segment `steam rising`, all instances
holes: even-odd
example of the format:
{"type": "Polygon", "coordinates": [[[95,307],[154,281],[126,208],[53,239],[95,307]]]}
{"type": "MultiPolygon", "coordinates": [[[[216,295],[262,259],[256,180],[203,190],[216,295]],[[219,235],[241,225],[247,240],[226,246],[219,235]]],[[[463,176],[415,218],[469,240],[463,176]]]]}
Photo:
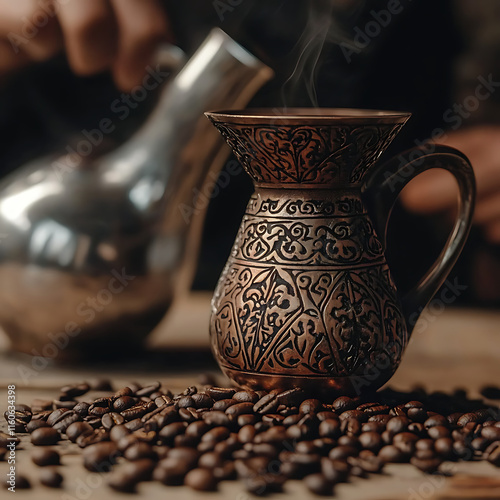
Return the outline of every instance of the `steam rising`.
{"type": "Polygon", "coordinates": [[[339,11],[344,11],[361,8],[365,0],[309,0],[308,19],[304,30],[293,50],[293,54],[297,54],[295,67],[281,88],[281,96],[284,107],[296,105],[297,99],[301,92],[305,91],[312,106],[318,107],[318,102],[316,90],[316,82],[317,72],[321,67],[321,56],[326,43],[337,44],[343,43],[352,44],[352,38],[346,34],[345,29],[336,16],[339,11]]]}

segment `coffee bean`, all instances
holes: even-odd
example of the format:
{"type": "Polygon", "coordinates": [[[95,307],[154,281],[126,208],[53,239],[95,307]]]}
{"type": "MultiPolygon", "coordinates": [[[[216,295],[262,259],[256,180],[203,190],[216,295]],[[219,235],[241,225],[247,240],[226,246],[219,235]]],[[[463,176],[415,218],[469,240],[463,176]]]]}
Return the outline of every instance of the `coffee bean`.
{"type": "Polygon", "coordinates": [[[410,422],[407,417],[403,416],[399,416],[397,417],[393,417],[387,422],[386,429],[388,431],[394,435],[406,431],[410,422]]]}
{"type": "Polygon", "coordinates": [[[186,428],[185,431],[186,436],[194,437],[199,439],[204,434],[209,430],[210,430],[211,426],[204,421],[199,420],[189,424],[186,428]]]}
{"type": "Polygon", "coordinates": [[[386,445],[380,449],[377,457],[386,463],[399,463],[405,461],[405,454],[397,447],[393,445],[386,445]]]}
{"type": "Polygon", "coordinates": [[[355,418],[350,418],[345,420],[341,421],[340,428],[342,433],[344,433],[348,435],[359,435],[361,432],[361,425],[360,421],[355,418]]]}
{"type": "Polygon", "coordinates": [[[108,472],[115,463],[119,452],[116,444],[111,442],[102,442],[90,445],[83,450],[83,464],[86,469],[92,472],[108,472]]]}
{"type": "Polygon", "coordinates": [[[175,422],[170,424],[169,424],[162,428],[159,433],[159,437],[162,443],[168,446],[172,445],[175,437],[180,434],[184,433],[187,426],[185,422],[175,422]]]}
{"type": "Polygon", "coordinates": [[[453,439],[446,437],[437,439],[434,443],[434,449],[438,455],[445,459],[453,459],[454,455],[453,448],[453,439]]]}
{"type": "Polygon", "coordinates": [[[397,416],[406,417],[406,408],[403,406],[405,405],[399,405],[395,407],[394,407],[389,411],[389,415],[392,416],[397,416]]]}
{"type": "Polygon", "coordinates": [[[440,425],[436,425],[438,426],[430,427],[427,431],[429,437],[435,440],[439,439],[440,438],[448,437],[450,436],[450,432],[448,428],[444,426],[440,425]]]}
{"type": "Polygon", "coordinates": [[[204,393],[198,393],[192,396],[192,397],[195,403],[195,408],[201,409],[202,408],[211,408],[214,403],[214,401],[208,394],[204,393]]]}
{"type": "Polygon", "coordinates": [[[307,399],[302,402],[299,407],[299,413],[304,414],[314,414],[322,410],[323,406],[321,402],[317,399],[307,399]]]}
{"type": "Polygon", "coordinates": [[[105,442],[109,440],[109,431],[102,429],[96,429],[91,433],[85,433],[80,435],[76,440],[76,444],[81,448],[85,448],[98,443],[105,442]]]}
{"type": "Polygon", "coordinates": [[[82,384],[64,386],[61,390],[61,400],[63,400],[62,397],[69,399],[73,399],[77,397],[81,396],[87,393],[90,389],[89,384],[85,383],[80,383],[82,384]]]}
{"type": "Polygon", "coordinates": [[[339,483],[347,481],[351,466],[346,461],[340,460],[334,460],[324,457],[321,460],[321,471],[325,477],[329,480],[334,483],[339,483]]]}
{"type": "Polygon", "coordinates": [[[212,426],[229,426],[230,422],[229,417],[222,411],[213,411],[204,413],[202,417],[204,421],[208,424],[212,426]]]}
{"type": "Polygon", "coordinates": [[[360,434],[359,439],[360,444],[364,448],[377,453],[382,446],[382,441],[381,437],[378,433],[374,432],[367,432],[360,434]]]}
{"type": "Polygon", "coordinates": [[[260,414],[270,413],[274,413],[278,407],[280,403],[277,397],[278,393],[277,391],[272,391],[261,398],[254,404],[253,409],[254,412],[260,414]]]}
{"type": "Polygon", "coordinates": [[[487,457],[488,462],[492,464],[497,467],[500,467],[500,442],[496,441],[498,442],[496,442],[489,446],[485,453],[487,457]]]}
{"type": "Polygon", "coordinates": [[[144,442],[138,442],[128,447],[124,452],[124,457],[130,461],[134,461],[144,459],[156,459],[157,456],[152,447],[152,446],[144,442]]]}
{"type": "Polygon", "coordinates": [[[217,467],[222,467],[224,462],[220,454],[215,452],[207,452],[200,456],[198,463],[198,467],[204,468],[213,469],[217,467]]]}
{"type": "Polygon", "coordinates": [[[235,401],[240,402],[247,402],[255,404],[259,399],[260,399],[257,393],[253,391],[246,390],[244,391],[239,391],[235,393],[232,397],[235,401]]]}
{"type": "Polygon", "coordinates": [[[128,421],[124,424],[123,425],[128,429],[133,432],[140,429],[145,425],[141,418],[135,418],[135,419],[128,421]]]}
{"type": "Polygon", "coordinates": [[[201,440],[205,442],[206,441],[213,441],[218,442],[228,438],[229,437],[230,431],[226,427],[218,426],[220,427],[215,427],[213,428],[202,436],[201,440]]]}
{"type": "Polygon", "coordinates": [[[371,416],[386,414],[388,414],[388,412],[390,408],[388,407],[389,406],[376,404],[371,406],[363,407],[363,405],[358,406],[357,410],[358,409],[371,416]]]}
{"type": "Polygon", "coordinates": [[[316,418],[321,422],[325,420],[331,419],[338,420],[338,416],[333,412],[329,411],[321,411],[316,414],[316,418]]]}
{"type": "Polygon", "coordinates": [[[478,451],[485,451],[488,446],[491,443],[487,439],[479,437],[474,439],[471,442],[471,448],[478,451]]]}
{"type": "Polygon", "coordinates": [[[137,397],[145,397],[149,396],[155,392],[161,387],[161,383],[157,381],[134,392],[137,397]]]}
{"type": "Polygon", "coordinates": [[[190,396],[182,396],[177,402],[177,406],[180,408],[184,408],[195,407],[195,400],[190,396]]]}
{"type": "Polygon", "coordinates": [[[121,438],[130,434],[132,432],[123,425],[118,425],[113,427],[112,427],[110,431],[110,440],[117,443],[121,438]]]}
{"type": "Polygon", "coordinates": [[[431,474],[436,472],[441,464],[442,460],[438,458],[421,459],[413,456],[410,460],[410,463],[422,471],[431,474]]]}
{"type": "Polygon", "coordinates": [[[386,426],[383,424],[379,422],[378,422],[369,421],[361,425],[361,432],[376,432],[380,434],[383,432],[386,426]]]}
{"type": "Polygon", "coordinates": [[[127,409],[120,412],[121,415],[125,420],[130,421],[135,419],[139,419],[149,412],[153,411],[157,407],[153,401],[149,401],[147,402],[141,402],[127,409]]]}
{"type": "MultiPolygon", "coordinates": [[[[379,473],[383,470],[384,463],[382,460],[374,455],[370,456],[362,456],[360,454],[355,463],[364,471],[368,473],[379,473]]],[[[366,451],[368,450],[363,450],[366,451]]]]}
{"type": "Polygon", "coordinates": [[[104,414],[101,420],[103,427],[108,430],[117,425],[121,425],[125,423],[125,419],[121,414],[114,412],[104,414]]]}
{"type": "Polygon", "coordinates": [[[318,429],[319,436],[323,437],[338,438],[341,432],[340,429],[340,423],[338,420],[328,419],[321,422],[318,429]]]}
{"type": "Polygon", "coordinates": [[[339,414],[349,410],[353,410],[358,406],[359,400],[355,399],[346,396],[342,396],[333,401],[332,409],[339,414]]]}
{"type": "Polygon", "coordinates": [[[60,436],[59,432],[55,429],[50,427],[43,427],[35,430],[31,435],[31,441],[34,445],[39,446],[48,446],[56,444],[60,440],[60,436]]]}
{"type": "Polygon", "coordinates": [[[236,389],[231,388],[211,387],[207,389],[207,393],[212,399],[216,401],[222,399],[231,399],[236,392],[236,389]]]}
{"type": "Polygon", "coordinates": [[[56,450],[44,448],[34,449],[31,455],[32,460],[36,465],[41,466],[60,465],[60,455],[56,450]]]}
{"type": "Polygon", "coordinates": [[[429,429],[431,427],[439,426],[443,426],[447,427],[449,424],[448,419],[441,415],[437,414],[430,417],[426,420],[425,420],[423,424],[425,429],[429,429]]]}
{"type": "Polygon", "coordinates": [[[31,406],[32,410],[32,412],[39,412],[52,409],[52,401],[48,400],[38,399],[34,399],[31,406]]]}
{"type": "Polygon", "coordinates": [[[407,411],[407,418],[413,422],[422,423],[426,421],[428,417],[427,413],[425,409],[421,407],[410,407],[407,411]]]}
{"type": "Polygon", "coordinates": [[[42,427],[49,427],[49,425],[44,421],[40,419],[36,420],[32,420],[27,424],[26,425],[26,432],[31,433],[35,430],[42,427]]]}
{"type": "Polygon", "coordinates": [[[365,413],[361,411],[357,410],[349,410],[345,411],[339,415],[339,420],[341,421],[353,418],[357,420],[362,423],[366,422],[368,420],[369,416],[365,413]]]}
{"type": "Polygon", "coordinates": [[[137,399],[128,395],[124,395],[124,396],[119,397],[113,401],[112,406],[114,411],[117,412],[121,412],[130,408],[136,404],[137,404],[137,399]]]}
{"type": "Polygon", "coordinates": [[[478,416],[474,413],[464,413],[457,421],[457,426],[462,427],[463,427],[467,424],[472,422],[474,423],[478,421],[478,416]]]}
{"type": "Polygon", "coordinates": [[[377,415],[373,415],[368,418],[368,422],[376,422],[385,425],[394,417],[388,414],[375,414],[377,415]]]}
{"type": "Polygon", "coordinates": [[[182,461],[170,458],[166,458],[160,462],[158,467],[156,467],[153,473],[153,479],[169,486],[174,486],[183,484],[186,475],[190,468],[188,464],[182,461]]]}
{"type": "Polygon", "coordinates": [[[481,431],[481,436],[491,442],[496,441],[500,441],[500,427],[490,426],[486,426],[488,427],[483,427],[481,431]]]}
{"type": "Polygon", "coordinates": [[[199,412],[198,414],[195,408],[189,407],[191,408],[179,408],[178,413],[179,416],[181,420],[190,423],[197,421],[201,418],[199,412]]]}
{"type": "Polygon", "coordinates": [[[333,483],[327,479],[323,474],[319,473],[307,475],[304,479],[305,484],[309,491],[317,495],[325,496],[329,496],[333,494],[333,483]]]}
{"type": "Polygon", "coordinates": [[[253,411],[253,407],[254,405],[250,402],[241,402],[243,403],[238,403],[228,407],[225,413],[230,416],[236,417],[243,414],[251,414],[253,411]]]}
{"type": "Polygon", "coordinates": [[[55,469],[48,468],[43,470],[40,474],[40,483],[46,487],[57,488],[61,487],[63,480],[63,476],[55,469]]]}

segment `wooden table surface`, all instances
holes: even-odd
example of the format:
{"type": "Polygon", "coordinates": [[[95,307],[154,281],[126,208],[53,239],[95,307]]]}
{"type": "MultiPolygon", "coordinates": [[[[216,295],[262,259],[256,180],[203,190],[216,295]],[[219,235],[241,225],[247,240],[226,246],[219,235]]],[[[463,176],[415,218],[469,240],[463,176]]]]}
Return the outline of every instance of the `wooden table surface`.
{"type": "MultiPolygon", "coordinates": [[[[133,380],[145,383],[158,379],[175,392],[196,383],[201,372],[217,370],[208,353],[207,325],[210,297],[206,294],[195,294],[178,303],[171,313],[150,337],[147,351],[132,359],[88,363],[84,365],[51,365],[42,369],[33,369],[31,358],[9,352],[6,340],[0,332],[0,409],[3,414],[7,405],[6,386],[16,384],[16,402],[29,404],[36,397],[54,399],[57,395],[57,389],[67,383],[95,378],[109,378],[120,387],[133,380]]],[[[427,314],[424,321],[418,324],[400,368],[389,384],[396,389],[406,390],[418,384],[429,390],[449,391],[458,388],[466,388],[474,398],[482,386],[488,384],[500,384],[500,313],[485,311],[449,309],[439,314],[427,314]]],[[[385,474],[368,479],[354,479],[351,483],[338,485],[335,498],[349,500],[390,500],[394,499],[415,500],[437,500],[494,498],[500,500],[500,470],[485,462],[448,464],[448,470],[456,477],[427,476],[407,464],[396,464],[388,466],[385,474]],[[481,490],[469,491],[462,483],[461,475],[495,478],[489,485],[485,479],[478,480],[485,485],[481,490]]],[[[62,459],[65,481],[63,490],[53,490],[37,485],[38,471],[29,458],[30,443],[23,439],[22,448],[17,451],[16,471],[29,477],[36,488],[16,491],[17,499],[110,500],[125,498],[225,499],[232,500],[245,500],[251,498],[238,482],[222,482],[217,493],[198,493],[183,487],[166,487],[156,483],[141,483],[138,496],[115,493],[107,487],[105,475],[87,472],[81,465],[81,458],[68,446],[62,459]]],[[[299,481],[288,481],[283,494],[272,495],[278,500],[312,498],[299,481]]],[[[0,471],[3,483],[7,467],[6,462],[1,462],[0,471]]],[[[6,490],[0,490],[0,498],[8,498],[6,490]]],[[[3,418],[0,429],[5,430],[3,418]]]]}

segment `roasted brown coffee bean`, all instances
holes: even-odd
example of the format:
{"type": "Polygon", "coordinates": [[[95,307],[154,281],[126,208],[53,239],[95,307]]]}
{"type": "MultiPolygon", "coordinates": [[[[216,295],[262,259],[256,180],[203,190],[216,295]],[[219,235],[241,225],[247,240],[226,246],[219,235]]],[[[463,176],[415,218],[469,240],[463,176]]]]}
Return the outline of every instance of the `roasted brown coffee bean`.
{"type": "Polygon", "coordinates": [[[47,448],[34,449],[31,455],[31,458],[34,463],[39,466],[43,466],[60,465],[60,457],[59,453],[55,450],[47,448]]]}
{"type": "Polygon", "coordinates": [[[231,388],[211,387],[206,390],[206,391],[209,396],[216,401],[222,399],[231,399],[236,392],[236,389],[231,388]]]}
{"type": "Polygon", "coordinates": [[[386,445],[380,449],[377,457],[386,463],[399,463],[405,461],[406,455],[397,447],[393,445],[386,445]]]}
{"type": "Polygon", "coordinates": [[[363,407],[363,405],[358,406],[357,410],[358,409],[371,416],[377,415],[388,414],[390,408],[389,407],[385,405],[380,405],[379,404],[375,405],[366,407],[363,407]]]}
{"type": "Polygon", "coordinates": [[[420,407],[410,407],[407,411],[407,418],[413,422],[422,423],[426,421],[428,417],[427,412],[424,408],[420,407]]]}
{"type": "Polygon", "coordinates": [[[450,436],[450,432],[448,428],[444,426],[440,425],[436,425],[438,426],[430,427],[427,431],[429,437],[435,440],[439,439],[440,438],[448,437],[450,436]]]}
{"type": "Polygon", "coordinates": [[[403,406],[405,405],[399,405],[395,407],[394,407],[389,411],[389,415],[391,416],[406,417],[406,411],[407,409],[403,406]]]}
{"type": "Polygon", "coordinates": [[[430,417],[424,421],[424,428],[428,429],[431,427],[439,426],[443,426],[447,427],[449,424],[448,419],[441,415],[437,414],[430,417]]]}
{"type": "Polygon", "coordinates": [[[429,474],[434,473],[437,471],[442,462],[441,458],[433,458],[423,459],[415,457],[410,458],[410,463],[422,471],[429,474]]]}
{"type": "Polygon", "coordinates": [[[500,427],[491,426],[487,426],[482,428],[481,432],[481,436],[491,442],[496,441],[500,441],[500,427]]]}
{"type": "Polygon", "coordinates": [[[240,402],[247,402],[255,404],[260,398],[256,392],[247,390],[243,390],[245,391],[239,391],[235,393],[232,397],[235,401],[240,402]]]}
{"type": "Polygon", "coordinates": [[[385,425],[394,417],[388,414],[377,414],[369,417],[367,422],[376,422],[385,425]]]}
{"type": "Polygon", "coordinates": [[[110,433],[110,437],[111,441],[118,443],[119,440],[123,437],[128,435],[132,432],[123,425],[118,425],[111,428],[110,433]]]}
{"type": "Polygon", "coordinates": [[[64,479],[62,475],[56,470],[51,468],[48,468],[41,471],[40,476],[40,483],[46,487],[57,488],[61,487],[64,479]]]}
{"type": "Polygon", "coordinates": [[[324,457],[321,460],[321,471],[325,477],[334,483],[339,483],[347,481],[349,473],[351,467],[346,461],[342,460],[334,460],[324,457]]]}
{"type": "Polygon", "coordinates": [[[201,440],[204,441],[213,441],[218,442],[228,438],[230,434],[230,430],[225,427],[219,426],[220,427],[215,427],[213,428],[202,436],[201,440]]]}
{"type": "Polygon", "coordinates": [[[318,412],[323,410],[323,406],[321,402],[317,399],[306,399],[300,404],[299,409],[299,413],[304,414],[314,414],[318,412]]]}
{"type": "Polygon", "coordinates": [[[460,413],[456,413],[458,412],[448,415],[447,418],[448,424],[453,428],[457,426],[457,423],[459,419],[464,414],[460,413]]]}
{"type": "Polygon", "coordinates": [[[256,432],[254,426],[250,425],[245,425],[239,430],[238,434],[238,438],[240,442],[245,443],[252,442],[256,434],[256,432]]]}
{"type": "Polygon", "coordinates": [[[355,418],[348,418],[350,419],[342,420],[340,426],[341,432],[350,435],[359,435],[361,432],[361,425],[360,421],[355,418]]]}
{"type": "MultiPolygon", "coordinates": [[[[370,456],[365,456],[356,458],[355,461],[356,465],[360,467],[364,471],[368,473],[379,473],[383,470],[384,463],[382,460],[374,455],[370,456]]],[[[368,450],[363,450],[366,451],[368,450]]]]}
{"type": "Polygon", "coordinates": [[[486,452],[487,460],[492,464],[497,467],[500,467],[500,442],[496,442],[488,448],[486,452]]]}
{"type": "Polygon", "coordinates": [[[187,422],[188,424],[196,421],[200,419],[201,415],[197,412],[195,408],[189,407],[191,408],[179,408],[178,413],[179,416],[181,420],[187,422]]]}
{"type": "Polygon", "coordinates": [[[467,424],[472,422],[475,423],[478,421],[478,416],[474,413],[465,413],[459,418],[457,422],[457,426],[462,427],[463,427],[467,424]]]}
{"type": "Polygon", "coordinates": [[[195,448],[201,440],[197,437],[193,436],[187,436],[184,434],[182,434],[175,437],[174,440],[173,446],[176,447],[190,447],[195,448]]]}
{"type": "Polygon", "coordinates": [[[195,407],[195,400],[190,396],[183,396],[176,403],[179,408],[184,408],[195,407]]]}
{"type": "Polygon", "coordinates": [[[316,414],[316,418],[321,422],[325,420],[331,419],[338,420],[338,417],[334,412],[330,411],[321,411],[316,414]]]}
{"type": "Polygon", "coordinates": [[[396,434],[393,438],[393,445],[397,447],[404,453],[409,455],[413,453],[415,449],[415,443],[419,440],[418,436],[412,433],[408,432],[401,432],[403,433],[396,434]]]}
{"type": "Polygon", "coordinates": [[[160,395],[154,399],[154,401],[157,407],[160,408],[166,405],[170,405],[173,401],[169,396],[164,395],[160,395]]]}
{"type": "Polygon", "coordinates": [[[303,415],[297,414],[287,416],[283,421],[282,424],[288,427],[289,426],[298,424],[298,423],[303,417],[303,415]]]}
{"type": "Polygon", "coordinates": [[[193,422],[188,425],[185,430],[185,434],[188,436],[199,438],[209,430],[210,430],[211,426],[201,419],[197,421],[193,422]]]}
{"type": "Polygon", "coordinates": [[[159,437],[162,443],[171,446],[173,443],[175,437],[180,434],[184,433],[187,426],[185,422],[175,422],[165,426],[165,427],[161,429],[159,433],[159,437]]]}
{"type": "Polygon", "coordinates": [[[382,441],[381,437],[378,433],[374,432],[366,432],[359,435],[359,441],[362,447],[369,450],[377,453],[382,446],[382,441]]]}
{"type": "Polygon", "coordinates": [[[277,414],[266,414],[262,416],[262,422],[266,423],[270,423],[272,425],[280,425],[283,421],[285,417],[281,415],[277,414]]]}
{"type": "Polygon", "coordinates": [[[187,464],[188,468],[194,468],[198,461],[200,454],[197,450],[187,447],[180,447],[171,449],[167,458],[177,460],[186,464],[187,464]]]}
{"type": "Polygon", "coordinates": [[[257,416],[256,416],[252,414],[244,414],[238,416],[236,421],[238,426],[240,427],[244,427],[246,425],[254,425],[257,421],[257,416]]]}
{"type": "MultiPolygon", "coordinates": [[[[296,440],[301,440],[311,438],[313,433],[312,429],[308,426],[304,424],[296,425],[292,425],[286,429],[286,434],[288,438],[296,440]]],[[[340,435],[340,428],[339,433],[340,435]]]]}
{"type": "Polygon", "coordinates": [[[478,451],[485,451],[488,446],[491,442],[489,441],[484,438],[479,437],[474,439],[473,439],[471,443],[471,448],[478,451]]]}
{"type": "Polygon", "coordinates": [[[135,419],[128,421],[124,424],[123,425],[128,429],[133,432],[140,429],[145,425],[141,418],[135,418],[135,419]]]}
{"type": "Polygon", "coordinates": [[[74,444],[80,435],[84,434],[93,434],[94,430],[91,425],[86,422],[73,422],[66,430],[66,437],[74,444]]]}
{"type": "Polygon", "coordinates": [[[328,419],[321,422],[318,429],[319,435],[321,437],[338,438],[341,432],[340,429],[340,424],[339,420],[328,419]]]}
{"type": "Polygon", "coordinates": [[[361,411],[357,410],[347,410],[339,415],[339,419],[341,422],[348,419],[353,418],[357,420],[361,423],[363,423],[367,421],[369,417],[370,416],[361,411]]]}
{"type": "Polygon", "coordinates": [[[333,488],[334,484],[330,481],[321,473],[307,475],[304,479],[305,484],[308,490],[317,495],[325,496],[329,496],[333,494],[333,488]]]}
{"type": "Polygon", "coordinates": [[[332,407],[334,411],[339,414],[346,411],[355,409],[359,403],[359,399],[354,399],[346,396],[342,396],[333,401],[332,407]]]}
{"type": "Polygon", "coordinates": [[[102,422],[103,427],[108,430],[117,425],[122,425],[125,421],[124,417],[120,414],[115,412],[111,412],[104,415],[103,416],[101,420],[102,422]]]}
{"type": "Polygon", "coordinates": [[[174,459],[166,458],[160,462],[160,464],[153,472],[153,479],[169,486],[174,486],[183,484],[184,478],[190,468],[189,465],[184,462],[174,459]]]}
{"type": "Polygon", "coordinates": [[[425,435],[425,430],[422,423],[412,422],[408,425],[408,432],[412,433],[419,437],[424,437],[425,435]]]}
{"type": "Polygon", "coordinates": [[[431,439],[426,438],[424,439],[419,439],[419,440],[415,442],[415,449],[418,450],[433,450],[434,448],[434,441],[431,439]]]}
{"type": "Polygon", "coordinates": [[[208,424],[212,426],[230,426],[230,420],[228,416],[222,411],[210,411],[212,412],[207,412],[202,415],[203,420],[208,424]]]}
{"type": "Polygon", "coordinates": [[[472,459],[474,455],[472,450],[463,442],[459,441],[454,441],[453,444],[453,452],[455,455],[463,460],[470,460],[472,459]]]}
{"type": "Polygon", "coordinates": [[[192,396],[192,397],[195,403],[195,408],[201,409],[202,408],[211,408],[214,403],[214,401],[208,394],[204,393],[198,393],[192,396]]]}
{"type": "Polygon", "coordinates": [[[214,469],[214,468],[222,466],[224,462],[220,454],[212,451],[213,452],[208,452],[201,455],[198,461],[198,466],[204,468],[214,469]]]}
{"type": "Polygon", "coordinates": [[[254,412],[259,414],[274,413],[280,404],[280,403],[277,397],[279,391],[272,391],[261,398],[254,404],[253,409],[254,412]]]}
{"type": "Polygon", "coordinates": [[[403,416],[393,417],[387,422],[386,429],[388,431],[394,435],[406,431],[410,422],[407,417],[403,416]]]}
{"type": "Polygon", "coordinates": [[[453,445],[453,439],[446,437],[437,439],[434,443],[434,448],[437,454],[443,458],[448,460],[454,458],[453,445]]]}
{"type": "Polygon", "coordinates": [[[144,442],[138,442],[128,447],[124,452],[124,457],[130,461],[134,461],[144,459],[156,459],[157,456],[151,445],[144,442]]]}
{"type": "Polygon", "coordinates": [[[85,383],[74,385],[69,385],[61,388],[61,400],[63,400],[63,397],[69,399],[73,399],[77,397],[81,396],[87,393],[90,389],[89,384],[85,383]]]}
{"type": "Polygon", "coordinates": [[[34,445],[39,446],[47,446],[56,444],[60,440],[60,436],[59,432],[55,429],[50,427],[43,427],[35,430],[31,435],[31,441],[34,445]]]}
{"type": "Polygon", "coordinates": [[[383,424],[379,422],[368,421],[368,422],[362,424],[361,428],[361,432],[376,432],[380,434],[383,432],[386,426],[383,424]]]}
{"type": "Polygon", "coordinates": [[[40,419],[36,420],[32,420],[27,424],[26,425],[26,432],[31,433],[35,430],[42,427],[49,427],[49,425],[44,421],[40,419]]]}
{"type": "Polygon", "coordinates": [[[385,444],[392,444],[393,434],[390,432],[386,430],[381,434],[381,436],[382,442],[385,444]]]}
{"type": "Polygon", "coordinates": [[[224,412],[228,415],[231,416],[236,417],[243,414],[251,414],[253,411],[253,407],[254,405],[250,402],[241,402],[243,403],[238,403],[227,408],[228,409],[224,412]]]}
{"type": "Polygon", "coordinates": [[[119,453],[116,443],[111,442],[102,442],[90,445],[83,450],[83,464],[86,469],[92,472],[106,472],[110,470],[112,466],[116,463],[116,459],[119,453]]]}
{"type": "Polygon", "coordinates": [[[230,407],[238,403],[236,400],[232,399],[226,399],[222,400],[218,400],[214,402],[212,409],[215,411],[225,411],[230,407]]]}
{"type": "Polygon", "coordinates": [[[284,405],[287,407],[293,407],[299,405],[304,399],[305,395],[305,391],[299,388],[293,388],[284,391],[278,394],[278,398],[280,405],[284,405]]]}
{"type": "Polygon", "coordinates": [[[109,431],[102,429],[96,429],[91,433],[86,433],[79,436],[76,440],[76,444],[81,448],[85,448],[91,445],[97,444],[98,443],[105,442],[109,440],[109,431]]]}
{"type": "Polygon", "coordinates": [[[130,408],[136,404],[137,404],[137,399],[133,397],[128,395],[124,395],[124,396],[119,397],[113,401],[112,406],[113,410],[116,412],[121,412],[130,408]]]}
{"type": "Polygon", "coordinates": [[[236,472],[234,462],[230,461],[226,461],[221,467],[216,467],[212,470],[214,475],[217,480],[232,480],[236,479],[236,472]]]}
{"type": "Polygon", "coordinates": [[[141,402],[127,409],[120,412],[125,420],[130,421],[135,419],[139,419],[156,408],[156,404],[152,401],[147,402],[141,402]]]}
{"type": "Polygon", "coordinates": [[[158,381],[155,382],[136,391],[135,390],[135,395],[138,397],[145,397],[149,396],[160,389],[161,385],[162,384],[158,381]]]}

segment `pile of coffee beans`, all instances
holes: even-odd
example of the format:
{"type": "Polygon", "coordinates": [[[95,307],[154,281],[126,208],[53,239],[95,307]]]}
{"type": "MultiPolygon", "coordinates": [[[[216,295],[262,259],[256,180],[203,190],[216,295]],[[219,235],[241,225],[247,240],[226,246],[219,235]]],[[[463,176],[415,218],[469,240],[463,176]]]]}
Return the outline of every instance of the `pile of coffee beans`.
{"type": "MultiPolygon", "coordinates": [[[[176,395],[157,382],[146,386],[133,383],[113,393],[87,402],[81,399],[92,387],[85,383],[62,388],[58,401],[34,400],[31,406],[17,405],[15,416],[17,433],[29,433],[33,444],[32,461],[43,469],[39,482],[47,486],[58,487],[62,484],[58,443],[69,440],[81,451],[83,466],[91,472],[109,472],[108,486],[119,491],[134,492],[139,482],[155,480],[169,486],[184,485],[203,491],[215,490],[219,481],[241,479],[249,492],[260,495],[281,490],[287,479],[303,479],[308,490],[319,495],[331,495],[336,484],[355,476],[364,478],[381,472],[385,464],[409,462],[425,473],[437,473],[443,461],[486,460],[500,468],[500,410],[481,401],[468,399],[464,390],[453,394],[427,393],[420,389],[407,393],[387,389],[363,398],[339,397],[330,402],[312,399],[300,389],[267,392],[215,386],[191,387],[176,395]]],[[[7,435],[0,433],[0,459],[6,452],[7,435]]],[[[489,387],[483,392],[487,398],[500,396],[498,389],[489,387]]],[[[18,475],[18,487],[30,487],[30,480],[18,475]]],[[[111,390],[110,384],[101,384],[100,389],[111,390]]]]}

